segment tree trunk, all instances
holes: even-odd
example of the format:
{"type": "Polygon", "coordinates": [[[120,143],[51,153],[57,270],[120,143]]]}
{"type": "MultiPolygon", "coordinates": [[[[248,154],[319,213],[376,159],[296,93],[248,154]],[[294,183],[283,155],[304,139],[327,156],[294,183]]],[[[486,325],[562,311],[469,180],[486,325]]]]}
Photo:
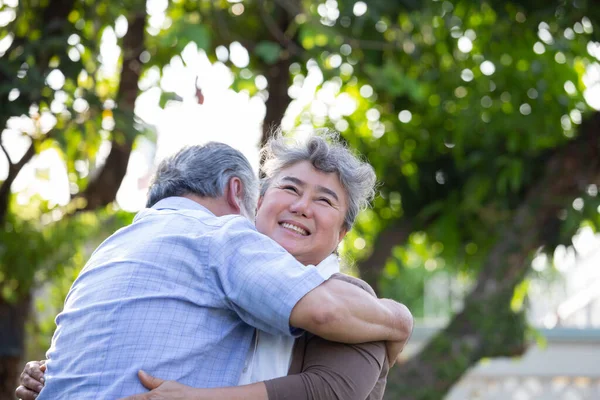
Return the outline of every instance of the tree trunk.
{"type": "Polygon", "coordinates": [[[379,280],[382,275],[383,269],[388,259],[391,255],[394,247],[406,242],[413,229],[413,225],[411,221],[405,219],[397,221],[382,231],[375,240],[372,253],[365,259],[357,264],[360,273],[360,277],[370,285],[378,295],[381,295],[379,285],[379,280]]]}
{"type": "Polygon", "coordinates": [[[291,101],[288,94],[289,84],[289,70],[291,63],[289,58],[284,59],[280,59],[273,65],[268,68],[266,72],[266,77],[269,84],[269,96],[266,102],[266,114],[263,123],[263,132],[260,144],[262,148],[280,125],[285,112],[291,101]]]}
{"type": "Polygon", "coordinates": [[[132,134],[134,122],[133,118],[135,103],[138,93],[138,83],[141,73],[141,67],[139,58],[144,49],[146,14],[142,11],[135,11],[133,18],[129,20],[128,30],[123,39],[122,49],[123,55],[123,63],[120,76],[120,84],[117,96],[117,104],[119,117],[124,119],[117,124],[117,128],[124,127],[114,131],[110,152],[103,167],[96,177],[90,181],[87,187],[78,197],[85,199],[82,211],[93,210],[110,204],[115,198],[126,172],[136,133],[132,134]]]}
{"type": "Polygon", "coordinates": [[[13,303],[7,302],[0,297],[0,395],[0,399],[13,399],[19,374],[21,370],[21,359],[24,349],[25,325],[26,320],[29,313],[31,300],[28,295],[17,302],[13,303]]]}
{"type": "MultiPolygon", "coordinates": [[[[293,22],[296,15],[289,10],[283,7],[276,1],[274,13],[278,19],[267,25],[271,27],[273,38],[282,45],[283,49],[280,57],[277,62],[272,65],[266,67],[265,76],[268,82],[269,86],[268,92],[269,96],[266,102],[266,113],[263,125],[263,132],[260,144],[261,148],[265,144],[275,131],[279,127],[291,100],[288,94],[290,74],[289,69],[292,63],[292,54],[296,52],[299,48],[296,36],[289,38],[285,37],[285,33],[293,22]]],[[[297,0],[292,1],[297,4],[297,0]]]]}
{"type": "Polygon", "coordinates": [[[441,399],[466,371],[483,357],[511,356],[520,354],[526,349],[525,336],[526,324],[523,311],[515,312],[510,308],[515,287],[523,281],[529,269],[531,254],[543,245],[548,229],[560,229],[559,212],[570,204],[573,199],[584,192],[587,185],[600,183],[600,113],[596,113],[580,128],[579,137],[558,150],[550,157],[541,180],[530,189],[523,204],[517,209],[510,225],[505,227],[497,243],[490,252],[473,290],[466,298],[464,309],[455,316],[447,327],[435,336],[417,356],[391,371],[386,398],[420,400],[441,399]]]}
{"type": "MultiPolygon", "coordinates": [[[[7,177],[0,186],[0,227],[2,227],[6,216],[8,212],[11,186],[21,170],[31,159],[36,154],[33,142],[27,151],[17,163],[13,164],[9,161],[9,169],[7,177]]],[[[8,155],[6,155],[7,159],[8,155]]]]}

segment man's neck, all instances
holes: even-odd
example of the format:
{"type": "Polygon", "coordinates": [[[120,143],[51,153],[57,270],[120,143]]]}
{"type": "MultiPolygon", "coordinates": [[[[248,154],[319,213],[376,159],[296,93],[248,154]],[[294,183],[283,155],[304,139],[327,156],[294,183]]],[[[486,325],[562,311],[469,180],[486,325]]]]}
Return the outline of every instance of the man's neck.
{"type": "Polygon", "coordinates": [[[192,194],[187,194],[182,196],[195,202],[201,205],[210,211],[216,216],[220,217],[222,216],[235,214],[223,196],[215,198],[211,197],[205,197],[199,196],[192,194]]]}

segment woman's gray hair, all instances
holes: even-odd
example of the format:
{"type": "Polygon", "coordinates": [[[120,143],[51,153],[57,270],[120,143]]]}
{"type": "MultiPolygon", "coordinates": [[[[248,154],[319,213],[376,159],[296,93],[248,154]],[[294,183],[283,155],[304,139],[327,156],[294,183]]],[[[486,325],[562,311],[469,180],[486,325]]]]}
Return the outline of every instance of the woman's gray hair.
{"type": "Polygon", "coordinates": [[[338,133],[331,130],[318,130],[313,132],[304,138],[298,135],[291,137],[285,137],[278,131],[261,150],[261,158],[264,162],[261,170],[264,176],[261,183],[261,197],[265,194],[273,179],[283,169],[302,161],[309,161],[317,170],[327,173],[336,173],[341,184],[345,189],[348,200],[348,208],[344,222],[344,228],[351,229],[359,212],[368,207],[375,194],[376,176],[373,167],[367,162],[363,161],[349,150],[341,141],[338,133]]]}
{"type": "Polygon", "coordinates": [[[245,156],[239,151],[225,144],[212,142],[203,145],[197,145],[184,148],[172,156],[165,159],[159,164],[148,193],[147,207],[151,207],[160,200],[168,197],[192,194],[203,197],[217,197],[222,196],[230,179],[236,177],[242,181],[243,187],[242,205],[248,215],[255,215],[258,193],[258,180],[245,156]]]}

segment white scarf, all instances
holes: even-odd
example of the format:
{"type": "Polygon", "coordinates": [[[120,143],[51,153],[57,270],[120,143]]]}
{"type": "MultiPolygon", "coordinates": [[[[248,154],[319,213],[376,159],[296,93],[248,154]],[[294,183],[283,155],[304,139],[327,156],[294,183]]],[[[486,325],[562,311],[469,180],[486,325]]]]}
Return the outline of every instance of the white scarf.
{"type": "MultiPolygon", "coordinates": [[[[263,381],[280,377],[287,375],[291,362],[292,352],[295,338],[287,336],[277,335],[273,335],[256,329],[254,346],[250,348],[247,356],[245,365],[241,376],[238,385],[243,385],[263,381]]],[[[319,273],[326,280],[339,271],[339,260],[336,254],[332,254],[316,266],[319,273]]]]}

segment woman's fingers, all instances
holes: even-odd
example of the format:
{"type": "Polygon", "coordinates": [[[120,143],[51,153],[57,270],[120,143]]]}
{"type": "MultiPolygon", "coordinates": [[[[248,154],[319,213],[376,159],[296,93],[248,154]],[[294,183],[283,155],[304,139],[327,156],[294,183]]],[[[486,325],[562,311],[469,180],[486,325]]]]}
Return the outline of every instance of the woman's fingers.
{"type": "Polygon", "coordinates": [[[38,395],[39,394],[35,392],[30,390],[23,386],[19,386],[15,391],[16,397],[22,400],[35,400],[38,395]]]}
{"type": "Polygon", "coordinates": [[[39,381],[34,379],[30,376],[28,375],[24,375],[21,379],[21,385],[30,390],[38,393],[41,392],[41,391],[43,387],[43,383],[39,381]]]}
{"type": "Polygon", "coordinates": [[[165,381],[162,379],[154,377],[142,370],[138,370],[138,376],[142,384],[147,388],[151,390],[155,389],[165,381]]]}
{"type": "Polygon", "coordinates": [[[22,380],[26,376],[28,376],[39,382],[43,384],[44,380],[44,373],[46,368],[44,360],[43,362],[37,361],[31,361],[26,364],[23,372],[21,375],[22,380]]]}

